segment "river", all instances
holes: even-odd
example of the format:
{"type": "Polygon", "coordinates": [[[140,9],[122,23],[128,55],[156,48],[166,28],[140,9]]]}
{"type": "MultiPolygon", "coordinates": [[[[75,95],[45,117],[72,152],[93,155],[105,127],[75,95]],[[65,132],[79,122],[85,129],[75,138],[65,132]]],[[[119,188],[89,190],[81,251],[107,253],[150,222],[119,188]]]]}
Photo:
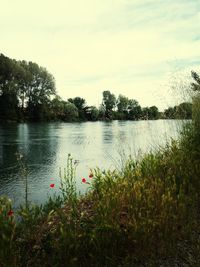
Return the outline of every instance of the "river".
{"type": "Polygon", "coordinates": [[[78,163],[76,173],[77,189],[83,193],[87,190],[87,185],[80,183],[83,177],[87,178],[91,168],[99,167],[103,169],[114,168],[121,168],[125,159],[131,154],[133,157],[137,157],[149,151],[158,149],[160,145],[163,146],[172,138],[177,139],[179,135],[181,127],[187,121],[173,120],[157,120],[153,121],[124,121],[102,122],[64,123],[34,123],[6,124],[0,125],[0,195],[8,195],[13,201],[15,207],[24,202],[25,190],[24,178],[21,172],[16,156],[16,152],[24,156],[22,159],[28,172],[28,199],[38,204],[43,202],[47,199],[47,195],[59,191],[59,168],[65,168],[69,152],[78,163]],[[55,184],[55,188],[50,188],[51,183],[55,184]]]}

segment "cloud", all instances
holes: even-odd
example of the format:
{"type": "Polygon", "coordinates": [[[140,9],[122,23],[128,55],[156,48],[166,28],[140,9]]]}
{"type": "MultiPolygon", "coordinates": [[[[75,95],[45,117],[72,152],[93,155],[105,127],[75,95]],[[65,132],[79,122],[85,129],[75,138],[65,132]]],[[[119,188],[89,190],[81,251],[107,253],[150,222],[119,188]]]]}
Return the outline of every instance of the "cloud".
{"type": "Polygon", "coordinates": [[[108,89],[117,94],[121,93],[130,97],[138,99],[142,105],[151,105],[156,104],[161,108],[173,102],[173,98],[168,95],[168,86],[171,75],[178,71],[188,70],[199,64],[199,48],[200,42],[198,25],[200,24],[200,8],[198,1],[174,0],[157,0],[153,1],[149,0],[108,0],[104,1],[98,0],[76,0],[72,1],[66,0],[46,0],[40,1],[8,0],[1,4],[0,17],[0,25],[1,39],[0,48],[1,52],[13,58],[19,59],[32,60],[45,67],[56,77],[57,90],[60,95],[66,98],[78,95],[85,97],[89,104],[98,105],[101,100],[101,92],[108,89]]]}

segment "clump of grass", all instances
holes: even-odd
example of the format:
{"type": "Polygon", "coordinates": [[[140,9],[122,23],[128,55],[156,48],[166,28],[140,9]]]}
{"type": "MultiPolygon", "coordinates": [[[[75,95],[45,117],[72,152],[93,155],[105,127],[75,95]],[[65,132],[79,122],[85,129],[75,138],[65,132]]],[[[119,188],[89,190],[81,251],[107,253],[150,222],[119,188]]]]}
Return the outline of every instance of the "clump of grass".
{"type": "Polygon", "coordinates": [[[75,176],[76,174],[76,166],[75,162],[72,157],[71,154],[68,154],[67,161],[67,165],[64,169],[63,174],[61,168],[59,173],[60,179],[60,188],[64,201],[70,201],[74,202],[77,198],[76,178],[75,176]]]}
{"type": "Polygon", "coordinates": [[[16,223],[14,213],[12,209],[12,205],[11,200],[5,197],[1,196],[0,199],[0,263],[4,266],[11,266],[13,262],[14,263],[15,263],[15,259],[14,255],[13,246],[14,245],[13,240],[15,235],[16,227],[16,223]]]}

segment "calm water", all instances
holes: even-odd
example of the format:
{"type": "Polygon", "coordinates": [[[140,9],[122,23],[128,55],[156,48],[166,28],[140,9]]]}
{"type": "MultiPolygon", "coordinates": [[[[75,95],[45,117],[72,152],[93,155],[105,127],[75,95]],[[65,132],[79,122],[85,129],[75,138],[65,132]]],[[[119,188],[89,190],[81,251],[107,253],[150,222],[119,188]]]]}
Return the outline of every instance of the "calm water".
{"type": "Polygon", "coordinates": [[[121,168],[123,161],[129,154],[135,156],[156,148],[160,145],[164,145],[171,137],[177,138],[181,127],[185,121],[165,120],[159,120],[157,121],[139,121],[135,122],[129,121],[99,122],[73,123],[68,123],[16,124],[0,125],[0,195],[6,194],[15,201],[15,207],[24,201],[24,179],[20,174],[20,170],[15,153],[19,152],[23,154],[26,165],[29,172],[28,178],[29,184],[29,199],[37,203],[42,203],[47,198],[47,194],[57,191],[59,186],[59,167],[65,168],[68,153],[71,153],[74,159],[78,160],[77,175],[77,183],[78,189],[83,193],[86,189],[86,185],[81,185],[81,177],[88,177],[89,169],[98,166],[105,169],[110,168],[121,168]],[[55,188],[49,188],[51,182],[55,183],[55,188]]]}

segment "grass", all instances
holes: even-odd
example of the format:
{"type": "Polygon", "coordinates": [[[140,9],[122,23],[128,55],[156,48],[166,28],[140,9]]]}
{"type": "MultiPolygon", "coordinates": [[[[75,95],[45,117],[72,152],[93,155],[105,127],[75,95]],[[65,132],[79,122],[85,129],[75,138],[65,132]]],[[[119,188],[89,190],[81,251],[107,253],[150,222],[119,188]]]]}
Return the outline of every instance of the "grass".
{"type": "Polygon", "coordinates": [[[102,172],[99,168],[94,170],[88,179],[90,183],[90,189],[86,195],[81,196],[77,194],[73,159],[69,156],[66,170],[60,172],[61,182],[61,196],[55,196],[49,199],[45,205],[41,206],[28,205],[19,209],[17,213],[18,217],[8,214],[12,210],[10,201],[6,198],[0,198],[0,266],[118,266],[173,266],[178,262],[179,266],[200,266],[200,259],[199,255],[200,241],[197,233],[200,229],[199,224],[200,154],[200,118],[199,97],[195,96],[194,102],[193,121],[185,127],[179,140],[173,141],[164,148],[155,153],[151,153],[139,160],[128,159],[122,170],[102,172]]]}

